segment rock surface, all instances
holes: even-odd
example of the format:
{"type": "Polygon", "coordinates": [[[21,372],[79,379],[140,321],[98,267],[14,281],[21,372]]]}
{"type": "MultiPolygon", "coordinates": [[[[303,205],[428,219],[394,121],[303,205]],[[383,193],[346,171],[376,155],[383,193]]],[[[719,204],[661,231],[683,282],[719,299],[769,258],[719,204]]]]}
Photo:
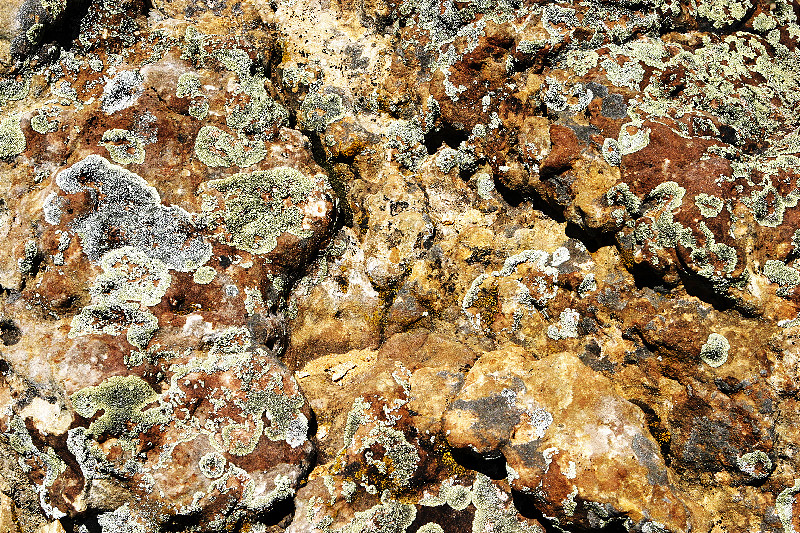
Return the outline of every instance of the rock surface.
{"type": "Polygon", "coordinates": [[[800,3],[788,1],[591,1],[371,0],[367,1],[25,0],[0,5],[0,353],[0,531],[90,533],[197,531],[388,533],[605,531],[800,532],[800,405],[797,400],[800,368],[800,3]]]}

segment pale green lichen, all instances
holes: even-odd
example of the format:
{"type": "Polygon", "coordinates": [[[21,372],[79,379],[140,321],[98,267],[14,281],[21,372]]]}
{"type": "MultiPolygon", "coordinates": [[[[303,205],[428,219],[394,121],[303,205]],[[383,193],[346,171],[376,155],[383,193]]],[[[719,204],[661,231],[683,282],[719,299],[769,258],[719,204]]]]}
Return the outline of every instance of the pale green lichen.
{"type": "Polygon", "coordinates": [[[610,138],[606,138],[603,143],[602,148],[602,153],[603,157],[608,164],[615,167],[621,165],[621,151],[617,140],[610,138]]]}
{"type": "Polygon", "coordinates": [[[126,337],[129,343],[140,350],[144,350],[158,327],[158,319],[149,312],[140,310],[137,304],[121,302],[104,303],[92,304],[85,307],[72,319],[68,337],[73,338],[88,335],[108,335],[115,336],[127,330],[126,337]]]}
{"type": "Polygon", "coordinates": [[[112,376],[98,385],[84,388],[73,394],[70,398],[74,409],[81,416],[88,419],[94,417],[97,412],[102,411],[101,415],[91,423],[88,429],[89,434],[96,436],[106,433],[114,435],[135,435],[150,428],[154,425],[166,423],[169,417],[158,407],[145,408],[150,404],[158,402],[159,396],[146,381],[137,376],[112,376]]]}
{"type": "Polygon", "coordinates": [[[254,165],[264,159],[267,153],[264,142],[258,139],[250,140],[243,136],[236,137],[214,126],[208,125],[201,128],[195,140],[195,153],[200,161],[210,167],[224,167],[237,166],[242,168],[254,165]]]}
{"type": "Polygon", "coordinates": [[[767,260],[764,265],[763,270],[764,274],[770,281],[779,285],[779,287],[776,293],[781,296],[787,296],[800,282],[800,271],[786,265],[781,261],[773,260],[767,260]]]}
{"type": "Polygon", "coordinates": [[[24,252],[24,256],[18,260],[18,270],[23,275],[28,275],[33,272],[38,259],[41,253],[39,250],[37,242],[33,240],[29,240],[25,242],[24,252]]]}
{"type": "Polygon", "coordinates": [[[349,448],[352,446],[354,437],[359,427],[366,423],[367,417],[366,413],[368,412],[370,406],[362,397],[358,397],[354,402],[348,414],[344,430],[344,447],[349,448]]]}
{"type": "Polygon", "coordinates": [[[49,133],[57,131],[60,125],[59,120],[53,118],[56,113],[42,108],[37,114],[32,117],[30,123],[33,130],[43,135],[49,133]]]}
{"type": "Polygon", "coordinates": [[[135,104],[144,91],[144,78],[139,71],[131,70],[127,70],[118,73],[106,84],[101,99],[103,111],[109,115],[125,109],[135,104]]]}
{"type": "Polygon", "coordinates": [[[427,150],[424,144],[425,136],[425,132],[417,121],[398,120],[391,123],[388,129],[387,136],[387,148],[396,150],[394,157],[399,164],[411,170],[416,170],[421,163],[427,156],[427,150]]]}
{"type": "Polygon", "coordinates": [[[544,533],[539,526],[518,521],[516,508],[512,505],[505,507],[498,496],[497,490],[489,477],[481,473],[477,473],[472,489],[472,502],[476,509],[472,526],[473,533],[487,531],[491,526],[491,531],[498,533],[544,533]]]}
{"type": "Polygon", "coordinates": [[[128,246],[108,251],[101,259],[100,264],[104,272],[97,276],[91,294],[100,301],[111,302],[136,301],[140,302],[145,306],[153,306],[158,304],[169,287],[171,282],[171,277],[165,264],[159,260],[150,257],[136,248],[128,246]]]}
{"type": "Polygon", "coordinates": [[[196,283],[205,285],[211,283],[215,278],[218,272],[213,267],[207,266],[202,266],[197,269],[193,274],[193,281],[196,283]]]}
{"type": "Polygon", "coordinates": [[[722,211],[724,204],[723,200],[715,196],[704,193],[694,196],[695,203],[701,214],[703,216],[707,218],[714,218],[722,211]]]}
{"type": "Polygon", "coordinates": [[[134,520],[134,516],[129,503],[126,503],[113,511],[103,513],[97,516],[97,522],[101,529],[101,533],[146,533],[147,529],[144,525],[134,520]]]}
{"type": "Polygon", "coordinates": [[[630,216],[638,216],[641,212],[641,201],[630,189],[627,183],[621,183],[611,188],[606,194],[606,198],[609,206],[622,205],[630,216]]]}
{"type": "MultiPolygon", "coordinates": [[[[225,210],[213,210],[207,214],[209,225],[221,228],[225,231],[217,236],[221,241],[246,251],[257,254],[269,253],[276,248],[278,237],[285,233],[290,233],[301,238],[310,236],[311,232],[303,228],[303,214],[297,206],[301,202],[305,201],[315,189],[322,176],[309,177],[294,169],[287,167],[279,167],[270,170],[236,174],[227,178],[205,182],[202,187],[202,191],[217,190],[224,194],[225,210]]],[[[204,202],[205,205],[213,205],[213,202],[204,202]]]]}
{"type": "Polygon", "coordinates": [[[697,15],[709,21],[716,30],[739,22],[746,16],[749,3],[746,3],[741,0],[697,0],[697,15]]]}
{"type": "Polygon", "coordinates": [[[763,479],[769,475],[773,465],[771,460],[765,452],[758,450],[758,451],[746,453],[736,458],[738,469],[756,479],[763,479]]]}
{"type": "Polygon", "coordinates": [[[417,533],[444,533],[444,529],[438,523],[430,522],[420,527],[417,531],[417,533]]]}
{"type": "Polygon", "coordinates": [[[9,158],[18,155],[24,151],[26,147],[26,139],[20,125],[20,116],[15,114],[8,116],[0,121],[0,158],[9,158]]]}
{"type": "Polygon", "coordinates": [[[187,98],[199,96],[204,96],[200,91],[201,86],[198,73],[192,72],[188,72],[179,76],[176,87],[176,96],[179,98],[187,98]]]}
{"type": "Polygon", "coordinates": [[[800,479],[796,479],[793,486],[785,489],[776,497],[775,506],[776,512],[783,526],[784,533],[799,533],[794,529],[793,518],[794,514],[793,511],[796,494],[800,493],[800,479]]]}
{"type": "Polygon", "coordinates": [[[240,504],[251,511],[264,512],[270,510],[274,505],[277,502],[289,499],[295,494],[294,484],[290,476],[278,475],[273,479],[274,486],[271,490],[262,494],[257,491],[262,487],[257,487],[255,482],[252,479],[248,481],[245,487],[245,492],[241,500],[240,504]]]}
{"type": "Polygon", "coordinates": [[[320,91],[310,93],[305,98],[300,108],[300,126],[304,129],[315,131],[322,131],[329,125],[344,117],[345,111],[341,96],[333,92],[324,92],[320,91]]]}
{"type": "MultiPolygon", "coordinates": [[[[91,261],[98,261],[107,251],[125,245],[133,246],[150,257],[161,261],[171,268],[184,272],[192,271],[206,263],[211,256],[211,246],[197,230],[191,216],[181,208],[174,206],[163,206],[158,192],[138,175],[112,164],[104,158],[93,154],[57,174],[56,183],[66,195],[85,193],[91,198],[89,203],[95,209],[74,220],[70,228],[80,236],[83,250],[91,261]],[[120,243],[108,233],[114,228],[124,228],[124,241],[120,243]]],[[[44,211],[51,223],[58,223],[61,206],[69,200],[59,195],[50,195],[45,202],[44,211]]]]}
{"type": "Polygon", "coordinates": [[[620,130],[617,141],[619,150],[621,156],[628,155],[640,151],[649,145],[650,141],[650,128],[638,128],[634,134],[629,133],[627,126],[623,126],[620,130]]]}
{"type": "Polygon", "coordinates": [[[100,144],[108,150],[112,160],[119,164],[126,165],[134,163],[141,164],[145,161],[145,153],[144,142],[142,138],[130,131],[122,129],[112,129],[104,132],[100,144]]]}
{"type": "Polygon", "coordinates": [[[493,196],[492,194],[495,189],[494,180],[490,174],[483,172],[475,176],[476,191],[479,197],[485,200],[491,200],[493,196]]]}
{"type": "Polygon", "coordinates": [[[701,360],[710,366],[714,368],[718,367],[727,362],[729,356],[730,344],[728,340],[722,335],[715,333],[711,333],[707,339],[706,343],[701,347],[700,356],[701,360]]]}
{"type": "Polygon", "coordinates": [[[249,316],[255,314],[257,308],[263,308],[264,302],[261,291],[256,287],[244,287],[245,297],[245,309],[249,316]]]}
{"type": "Polygon", "coordinates": [[[561,312],[558,325],[552,325],[548,326],[547,333],[548,337],[554,340],[558,340],[566,338],[574,338],[578,337],[577,327],[580,315],[577,311],[568,308],[561,312]]]}

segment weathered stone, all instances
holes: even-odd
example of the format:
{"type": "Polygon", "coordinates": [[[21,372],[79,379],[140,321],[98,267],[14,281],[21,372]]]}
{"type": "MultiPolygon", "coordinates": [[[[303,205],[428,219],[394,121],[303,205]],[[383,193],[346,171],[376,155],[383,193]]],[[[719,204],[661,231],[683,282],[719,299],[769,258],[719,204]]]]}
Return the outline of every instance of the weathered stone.
{"type": "Polygon", "coordinates": [[[0,483],[0,523],[12,531],[395,531],[594,531],[798,531],[798,327],[800,271],[798,220],[798,7],[790,1],[507,2],[412,0],[347,2],[27,0],[0,5],[0,238],[0,483]]]}

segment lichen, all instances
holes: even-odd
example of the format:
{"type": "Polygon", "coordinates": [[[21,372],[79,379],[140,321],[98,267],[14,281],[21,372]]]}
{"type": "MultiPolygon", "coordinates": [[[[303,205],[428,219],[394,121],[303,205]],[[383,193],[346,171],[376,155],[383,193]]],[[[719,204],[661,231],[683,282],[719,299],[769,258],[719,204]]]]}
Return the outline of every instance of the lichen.
{"type": "Polygon", "coordinates": [[[211,283],[215,278],[218,272],[213,267],[207,266],[202,266],[197,269],[193,274],[193,281],[196,283],[205,285],[211,283]]]}
{"type": "Polygon", "coordinates": [[[701,348],[700,357],[705,363],[714,368],[718,367],[725,363],[728,359],[730,347],[729,341],[722,335],[715,333],[711,333],[706,342],[701,348]]]}
{"type": "Polygon", "coordinates": [[[771,460],[765,452],[759,450],[752,452],[746,453],[736,458],[738,469],[747,474],[755,479],[762,479],[769,476],[773,465],[771,460]]]}
{"type": "Polygon", "coordinates": [[[101,259],[100,264],[103,269],[103,273],[97,276],[91,292],[94,297],[101,301],[114,302],[137,301],[146,306],[153,306],[158,304],[169,287],[171,282],[171,277],[165,264],[157,259],[151,258],[139,250],[129,246],[108,251],[101,259]]]}
{"type": "MultiPolygon", "coordinates": [[[[201,194],[209,195],[204,191],[215,190],[224,194],[224,209],[212,209],[207,213],[209,225],[217,229],[216,235],[221,241],[246,251],[257,254],[269,253],[276,248],[278,237],[287,232],[301,238],[309,237],[312,233],[303,227],[303,214],[298,207],[299,203],[305,201],[317,186],[317,180],[325,180],[322,176],[309,177],[294,169],[287,167],[279,167],[270,170],[236,174],[227,178],[205,182],[201,188],[201,194]]],[[[210,199],[205,205],[213,205],[210,199]]]]}
{"type": "Polygon", "coordinates": [[[135,435],[157,424],[161,424],[167,422],[167,416],[159,407],[145,408],[150,404],[158,401],[159,396],[146,381],[135,375],[129,376],[111,376],[98,385],[84,388],[74,393],[70,398],[74,409],[81,416],[88,419],[93,418],[98,411],[102,411],[101,415],[88,426],[88,433],[94,436],[109,433],[113,435],[135,435]]]}
{"type": "Polygon", "coordinates": [[[779,285],[779,287],[776,293],[781,296],[785,296],[800,283],[800,271],[786,265],[781,261],[773,260],[766,260],[763,269],[764,274],[770,281],[779,285]]]}
{"type": "Polygon", "coordinates": [[[267,153],[264,142],[258,139],[250,140],[242,135],[235,137],[231,134],[211,125],[201,127],[195,141],[195,153],[200,161],[210,167],[226,167],[237,166],[243,168],[251,166],[263,160],[267,153]]]}
{"type": "Polygon", "coordinates": [[[577,311],[568,308],[561,312],[558,325],[552,325],[548,326],[547,333],[548,337],[554,340],[558,340],[566,338],[574,338],[578,337],[577,327],[580,315],[577,311]]]}
{"type": "MultiPolygon", "coordinates": [[[[97,155],[91,155],[57,174],[56,183],[64,193],[70,195],[85,192],[91,199],[92,211],[78,216],[70,226],[80,237],[83,250],[91,261],[98,261],[109,250],[127,245],[132,246],[154,259],[158,259],[171,268],[184,272],[192,271],[207,262],[211,255],[211,246],[197,231],[190,215],[178,206],[161,206],[159,193],[139,176],[120,167],[97,155]]],[[[60,221],[58,204],[66,202],[51,196],[45,206],[50,223],[60,221]]]]}
{"type": "Polygon", "coordinates": [[[18,155],[24,151],[26,147],[26,138],[20,126],[20,115],[12,114],[0,120],[0,158],[5,159],[18,155]]]}
{"type": "Polygon", "coordinates": [[[134,163],[138,164],[142,164],[145,159],[144,141],[137,135],[127,130],[121,129],[112,129],[104,132],[100,144],[107,149],[112,159],[119,164],[126,165],[134,163]]]}
{"type": "Polygon", "coordinates": [[[80,313],[73,317],[68,337],[73,338],[88,335],[108,335],[115,336],[127,330],[126,337],[129,344],[143,351],[158,328],[158,320],[152,313],[140,310],[138,305],[124,302],[110,302],[106,303],[91,304],[81,309],[80,313]]]}
{"type": "Polygon", "coordinates": [[[333,92],[324,92],[320,91],[309,93],[305,98],[300,108],[299,115],[300,124],[301,128],[312,131],[322,132],[330,124],[339,120],[345,116],[345,109],[340,95],[333,92]]]}
{"type": "Polygon", "coordinates": [[[714,218],[722,211],[724,204],[722,199],[712,195],[702,193],[694,196],[695,204],[703,217],[710,218],[714,218]]]}
{"type": "Polygon", "coordinates": [[[52,118],[58,113],[54,110],[50,110],[42,107],[37,114],[32,117],[30,123],[33,130],[41,134],[45,134],[57,131],[60,125],[59,119],[52,118]]]}
{"type": "Polygon", "coordinates": [[[800,479],[796,479],[793,486],[785,489],[776,497],[775,506],[776,512],[783,526],[784,533],[797,533],[794,527],[793,520],[793,511],[796,494],[800,493],[800,479]]]}
{"type": "Polygon", "coordinates": [[[128,108],[135,104],[144,91],[143,83],[144,79],[140,72],[133,70],[128,70],[117,73],[106,85],[101,98],[103,112],[109,115],[128,108]]]}

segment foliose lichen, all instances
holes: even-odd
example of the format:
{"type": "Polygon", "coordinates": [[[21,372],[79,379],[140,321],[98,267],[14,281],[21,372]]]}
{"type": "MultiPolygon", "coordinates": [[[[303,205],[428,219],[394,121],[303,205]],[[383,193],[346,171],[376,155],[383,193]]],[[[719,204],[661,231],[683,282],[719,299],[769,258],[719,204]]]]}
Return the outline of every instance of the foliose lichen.
{"type": "Polygon", "coordinates": [[[106,433],[114,435],[135,435],[167,420],[166,414],[158,407],[146,408],[149,404],[157,402],[159,396],[148,383],[136,375],[129,376],[112,376],[96,386],[87,387],[76,392],[70,398],[74,409],[82,417],[90,419],[100,410],[103,414],[89,425],[88,432],[94,436],[106,433]]]}
{"type": "Polygon", "coordinates": [[[9,158],[18,155],[24,151],[26,147],[26,139],[20,125],[20,116],[13,114],[4,118],[0,122],[0,158],[9,158]]]}
{"type": "Polygon", "coordinates": [[[706,342],[701,348],[700,355],[701,360],[710,366],[715,368],[720,366],[728,360],[730,345],[729,341],[722,335],[715,333],[711,333],[706,342]]]}
{"type": "Polygon", "coordinates": [[[322,175],[310,177],[290,167],[279,167],[270,170],[236,174],[226,178],[205,182],[201,187],[201,195],[210,196],[206,191],[215,190],[224,194],[224,209],[212,208],[215,203],[209,198],[204,203],[209,226],[216,229],[217,238],[240,249],[257,254],[269,253],[276,247],[278,237],[287,232],[301,238],[310,237],[311,231],[303,227],[304,216],[297,204],[307,200],[320,182],[327,183],[322,175]]]}

